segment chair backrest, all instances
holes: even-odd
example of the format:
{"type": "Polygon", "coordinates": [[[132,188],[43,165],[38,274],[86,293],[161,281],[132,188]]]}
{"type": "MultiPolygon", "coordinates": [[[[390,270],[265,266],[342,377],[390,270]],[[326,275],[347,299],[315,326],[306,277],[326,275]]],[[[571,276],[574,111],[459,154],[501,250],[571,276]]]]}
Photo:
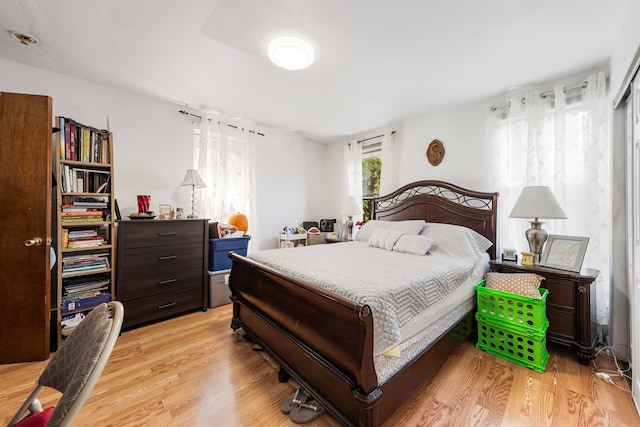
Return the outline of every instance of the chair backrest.
{"type": "Polygon", "coordinates": [[[61,345],[49,362],[39,378],[38,383],[43,386],[54,388],[63,394],[46,426],[50,427],[69,425],[80,410],[99,378],[109,358],[121,330],[124,313],[123,305],[116,300],[107,304],[102,304],[94,308],[61,345]],[[111,318],[107,315],[111,310],[111,318]]]}

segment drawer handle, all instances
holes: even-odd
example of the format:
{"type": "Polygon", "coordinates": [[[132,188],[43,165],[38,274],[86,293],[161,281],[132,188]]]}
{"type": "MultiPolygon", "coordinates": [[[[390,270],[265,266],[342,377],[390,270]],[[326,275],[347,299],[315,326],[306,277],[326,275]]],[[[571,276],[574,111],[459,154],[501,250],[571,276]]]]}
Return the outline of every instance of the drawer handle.
{"type": "Polygon", "coordinates": [[[159,281],[158,284],[160,286],[168,285],[173,283],[177,282],[177,279],[173,278],[174,279],[170,279],[159,281]]]}
{"type": "Polygon", "coordinates": [[[177,235],[177,232],[158,232],[159,236],[173,236],[177,235]]]}
{"type": "Polygon", "coordinates": [[[177,303],[173,302],[171,303],[170,303],[158,306],[158,310],[160,310],[172,307],[176,305],[176,304],[177,303]]]}
{"type": "Polygon", "coordinates": [[[171,260],[176,259],[176,256],[162,256],[164,257],[159,257],[159,260],[171,260]]]}

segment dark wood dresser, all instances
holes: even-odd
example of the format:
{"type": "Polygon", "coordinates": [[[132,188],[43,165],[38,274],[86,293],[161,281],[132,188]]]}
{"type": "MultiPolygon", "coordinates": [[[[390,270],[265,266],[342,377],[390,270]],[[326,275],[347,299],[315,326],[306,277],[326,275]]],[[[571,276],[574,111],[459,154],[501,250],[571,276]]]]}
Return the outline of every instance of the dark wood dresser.
{"type": "Polygon", "coordinates": [[[546,278],[540,285],[549,291],[546,303],[546,311],[549,322],[549,327],[547,331],[547,341],[556,343],[575,348],[580,362],[586,364],[594,357],[599,338],[596,325],[596,303],[595,290],[590,289],[600,271],[592,269],[583,269],[579,273],[538,266],[526,266],[513,262],[495,260],[490,262],[492,271],[503,273],[534,273],[546,278]]]}
{"type": "Polygon", "coordinates": [[[127,329],[188,312],[198,310],[206,311],[208,307],[208,278],[207,271],[208,249],[208,221],[204,219],[170,220],[145,220],[125,220],[117,222],[117,278],[116,282],[118,299],[123,303],[125,310],[123,328],[127,329]]]}

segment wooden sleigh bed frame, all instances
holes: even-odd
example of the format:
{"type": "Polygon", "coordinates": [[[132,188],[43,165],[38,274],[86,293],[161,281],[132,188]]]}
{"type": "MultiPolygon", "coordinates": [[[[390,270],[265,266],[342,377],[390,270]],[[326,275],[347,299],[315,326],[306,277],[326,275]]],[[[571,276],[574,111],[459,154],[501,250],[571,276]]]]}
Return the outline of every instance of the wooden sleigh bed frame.
{"type": "MultiPolygon", "coordinates": [[[[452,328],[386,382],[380,386],[374,369],[372,312],[367,305],[358,304],[236,254],[232,253],[233,265],[229,281],[233,306],[232,329],[241,328],[279,364],[281,381],[286,381],[289,375],[314,396],[341,424],[351,426],[379,426],[392,415],[418,387],[433,376],[459,343],[453,338],[452,328]]],[[[462,225],[474,230],[491,240],[495,244],[487,251],[493,260],[495,255],[497,204],[497,194],[471,191],[440,181],[419,181],[405,186],[386,196],[372,200],[372,218],[383,220],[399,220],[422,219],[426,221],[462,225]]]]}

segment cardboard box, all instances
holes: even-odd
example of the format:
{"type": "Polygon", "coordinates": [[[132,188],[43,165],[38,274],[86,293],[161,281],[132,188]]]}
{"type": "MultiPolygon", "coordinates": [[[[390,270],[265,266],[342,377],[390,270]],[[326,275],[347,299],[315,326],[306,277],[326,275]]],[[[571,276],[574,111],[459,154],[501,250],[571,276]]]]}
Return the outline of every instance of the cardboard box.
{"type": "Polygon", "coordinates": [[[252,236],[246,235],[245,236],[236,238],[227,238],[209,239],[210,248],[209,249],[209,260],[208,271],[214,271],[227,270],[231,268],[232,262],[228,256],[229,252],[235,252],[243,256],[247,255],[248,244],[251,237],[252,236]]]}
{"type": "Polygon", "coordinates": [[[231,293],[228,283],[230,270],[224,270],[215,272],[209,271],[209,303],[208,307],[212,308],[231,303],[230,297],[231,293]]]}

